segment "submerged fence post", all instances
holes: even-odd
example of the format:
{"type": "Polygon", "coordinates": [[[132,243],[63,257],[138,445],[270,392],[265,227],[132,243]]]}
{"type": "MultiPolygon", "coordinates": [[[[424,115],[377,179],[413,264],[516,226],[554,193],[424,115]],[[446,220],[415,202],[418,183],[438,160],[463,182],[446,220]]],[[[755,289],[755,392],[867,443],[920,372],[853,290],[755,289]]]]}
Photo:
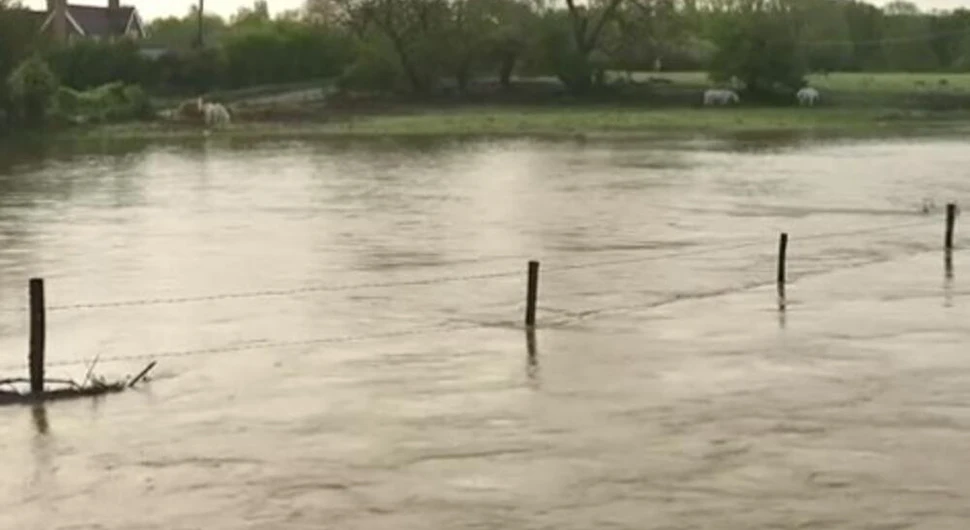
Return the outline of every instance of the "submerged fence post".
{"type": "Polygon", "coordinates": [[[525,331],[526,335],[527,355],[527,374],[530,379],[535,379],[538,371],[538,358],[536,332],[534,327],[527,327],[525,331]]]}
{"type": "Polygon", "coordinates": [[[525,325],[528,327],[534,327],[536,322],[536,311],[539,275],[539,262],[534,260],[528,262],[528,280],[525,319],[525,325]]]}
{"type": "Polygon", "coordinates": [[[956,213],[956,203],[948,203],[946,206],[946,221],[945,244],[945,249],[948,251],[952,250],[956,213]]]}
{"type": "Polygon", "coordinates": [[[45,308],[44,284],[43,279],[35,278],[29,280],[30,332],[29,357],[29,366],[31,394],[38,395],[44,392],[46,323],[45,308]]]}
{"type": "Polygon", "coordinates": [[[777,283],[780,288],[784,288],[786,281],[786,258],[788,242],[788,233],[781,233],[779,240],[777,275],[777,283]]]}
{"type": "Polygon", "coordinates": [[[783,313],[786,308],[786,296],[785,292],[786,276],[786,266],[788,237],[788,233],[781,233],[779,240],[778,260],[777,269],[777,283],[778,305],[779,311],[783,313]]]}

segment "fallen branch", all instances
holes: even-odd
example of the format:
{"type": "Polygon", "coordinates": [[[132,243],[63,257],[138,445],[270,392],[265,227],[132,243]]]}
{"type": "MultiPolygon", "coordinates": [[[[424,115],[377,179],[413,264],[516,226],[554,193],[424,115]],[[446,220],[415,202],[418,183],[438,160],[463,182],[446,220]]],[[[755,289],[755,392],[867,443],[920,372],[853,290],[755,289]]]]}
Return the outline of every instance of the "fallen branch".
{"type": "Polygon", "coordinates": [[[0,405],[9,404],[27,404],[42,401],[62,400],[85,397],[95,397],[106,394],[121,392],[145,380],[150,372],[157,365],[157,361],[152,361],[139,373],[128,381],[107,382],[104,378],[92,376],[89,368],[84,384],[80,385],[70,379],[44,379],[44,385],[63,385],[67,388],[59,388],[49,389],[39,394],[34,394],[27,391],[18,391],[15,385],[25,385],[30,384],[30,380],[26,378],[13,378],[0,380],[0,386],[10,386],[14,391],[0,390],[0,405]]]}
{"type": "Polygon", "coordinates": [[[157,363],[156,361],[152,361],[137,375],[132,379],[128,385],[129,389],[135,385],[147,376],[148,373],[155,367],[157,363]]]}

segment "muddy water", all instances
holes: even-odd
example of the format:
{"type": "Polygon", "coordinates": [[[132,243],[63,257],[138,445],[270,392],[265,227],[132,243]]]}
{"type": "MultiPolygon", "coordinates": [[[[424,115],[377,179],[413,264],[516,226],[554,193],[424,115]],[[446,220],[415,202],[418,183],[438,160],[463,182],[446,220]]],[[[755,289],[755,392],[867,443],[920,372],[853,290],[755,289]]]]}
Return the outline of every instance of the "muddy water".
{"type": "Polygon", "coordinates": [[[0,358],[4,376],[20,375],[25,349],[24,290],[31,275],[48,280],[50,376],[84,378],[85,364],[100,355],[96,371],[110,378],[133,373],[154,357],[161,363],[150,385],[109,399],[0,409],[0,528],[48,529],[753,528],[962,528],[970,512],[970,481],[960,463],[970,448],[970,365],[964,253],[954,255],[953,279],[944,276],[941,213],[920,214],[922,199],[968,201],[970,152],[959,139],[784,143],[695,140],[663,143],[432,142],[427,144],[212,141],[180,145],[101,145],[36,152],[0,163],[0,358]],[[521,328],[525,263],[542,260],[539,330],[531,342],[521,328]],[[773,283],[776,240],[780,230],[791,234],[787,311],[779,313],[773,283]]]}

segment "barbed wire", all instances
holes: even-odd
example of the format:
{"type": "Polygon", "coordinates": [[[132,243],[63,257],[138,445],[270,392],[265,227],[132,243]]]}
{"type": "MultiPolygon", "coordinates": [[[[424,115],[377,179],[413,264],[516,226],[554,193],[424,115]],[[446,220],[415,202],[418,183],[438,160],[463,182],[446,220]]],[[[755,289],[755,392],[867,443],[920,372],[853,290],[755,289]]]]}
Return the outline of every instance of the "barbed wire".
{"type": "MultiPolygon", "coordinates": [[[[521,272],[504,271],[500,272],[409,280],[380,282],[370,282],[340,285],[322,285],[275,289],[269,289],[195,296],[165,297],[113,301],[107,302],[86,302],[47,306],[47,311],[62,311],[164,305],[169,305],[255,298],[275,297],[327,292],[335,292],[381,288],[426,285],[518,276],[521,272]]],[[[25,312],[28,308],[8,308],[6,312],[25,312]]]]}
{"type": "MultiPolygon", "coordinates": [[[[351,335],[291,340],[254,340],[245,343],[203,348],[166,351],[134,355],[105,356],[97,358],[99,363],[146,361],[167,358],[191,357],[278,348],[338,344],[447,332],[465,331],[485,327],[483,323],[462,321],[460,324],[439,323],[434,325],[365,335],[351,335]]],[[[758,280],[721,288],[697,292],[682,292],[658,299],[640,303],[564,312],[568,318],[580,320],[601,315],[650,309],[686,300],[710,298],[764,287],[775,284],[775,280],[758,280]]],[[[428,283],[520,275],[521,271],[396,282],[390,282],[228,294],[211,297],[192,297],[184,300],[195,301],[248,297],[258,293],[272,293],[313,292],[323,290],[337,290],[395,285],[423,285],[428,283]]],[[[930,225],[929,221],[918,222],[832,232],[818,233],[800,236],[800,240],[815,240],[832,237],[873,233],[930,225]]],[[[717,252],[765,244],[764,240],[739,242],[735,244],[714,248],[708,247],[683,252],[639,257],[638,261],[717,252]]],[[[802,273],[793,275],[790,284],[808,277],[829,273],[846,268],[854,268],[890,261],[896,257],[885,257],[846,266],[802,273]]],[[[633,259],[594,262],[561,267],[553,270],[568,270],[605,264],[628,263],[633,259]]],[[[47,362],[51,368],[87,365],[88,361],[81,359],[47,362]]],[[[116,302],[111,305],[101,304],[96,307],[111,307],[139,302],[162,303],[158,300],[183,300],[173,298],[141,301],[116,302]]],[[[27,363],[0,367],[4,371],[23,369],[27,363]]],[[[90,305],[75,304],[61,308],[88,307],[90,305]]]]}
{"type": "MultiPolygon", "coordinates": [[[[480,324],[447,325],[435,324],[437,325],[365,335],[353,335],[281,341],[255,340],[240,344],[193,349],[165,351],[133,355],[102,356],[97,359],[97,364],[137,361],[149,361],[158,359],[203,356],[265,349],[350,343],[444,332],[466,331],[482,328],[480,324]]],[[[48,368],[77,366],[89,364],[90,361],[78,359],[74,360],[55,361],[45,363],[48,368]]],[[[0,370],[7,371],[25,368],[27,363],[2,366],[0,370]]]]}
{"type": "MultiPolygon", "coordinates": [[[[506,271],[396,281],[372,282],[338,285],[320,285],[289,288],[257,290],[194,296],[166,297],[99,302],[85,302],[48,306],[46,311],[53,312],[183,304],[246,299],[305,295],[305,294],[426,285],[515,277],[522,276],[522,270],[506,271]]],[[[698,256],[773,244],[763,238],[751,238],[730,243],[704,246],[688,250],[571,264],[546,267],[545,272],[550,273],[644,262],[683,257],[698,256]]],[[[797,240],[813,240],[898,230],[935,224],[937,220],[921,220],[923,221],[832,232],[823,232],[798,236],[797,240]]],[[[0,312],[25,313],[27,307],[2,309],[0,312]]]]}
{"type": "MultiPolygon", "coordinates": [[[[718,246],[712,246],[676,252],[618,259],[607,261],[600,261],[548,267],[545,272],[567,271],[604,266],[637,263],[670,258],[701,256],[726,251],[762,246],[772,249],[775,242],[759,238],[718,246]]],[[[924,221],[841,231],[817,233],[798,236],[791,241],[814,240],[882,232],[937,224],[937,221],[928,221],[924,221]]]]}

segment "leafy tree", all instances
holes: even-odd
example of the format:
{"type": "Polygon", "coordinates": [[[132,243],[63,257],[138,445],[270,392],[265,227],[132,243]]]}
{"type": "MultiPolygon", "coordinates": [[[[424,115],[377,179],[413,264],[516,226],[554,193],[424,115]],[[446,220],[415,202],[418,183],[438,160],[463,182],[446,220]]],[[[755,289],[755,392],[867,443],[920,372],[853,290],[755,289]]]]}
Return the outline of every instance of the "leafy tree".
{"type": "Polygon", "coordinates": [[[709,71],[713,80],[723,82],[736,77],[743,82],[747,91],[756,97],[763,98],[797,89],[804,84],[805,69],[799,51],[799,45],[787,6],[780,3],[759,2],[744,9],[722,14],[713,39],[718,48],[712,59],[709,71]]]}
{"type": "Polygon", "coordinates": [[[52,69],[63,84],[77,90],[83,90],[118,81],[129,84],[155,85],[154,67],[149,60],[140,54],[138,45],[131,40],[111,41],[82,40],[70,46],[54,48],[46,57],[52,69]]]}
{"type": "Polygon", "coordinates": [[[931,26],[927,17],[918,13],[913,5],[902,2],[895,2],[887,6],[886,12],[890,14],[884,17],[883,44],[883,51],[885,59],[885,67],[892,71],[904,71],[908,72],[923,71],[932,71],[939,68],[940,64],[932,46],[931,26]]]}
{"type": "MultiPolygon", "coordinates": [[[[174,17],[160,18],[153,21],[147,26],[148,38],[145,43],[146,47],[164,48],[175,50],[187,50],[194,46],[198,36],[198,25],[197,10],[194,6],[184,17],[174,17]]],[[[222,18],[216,15],[205,14],[203,20],[203,30],[206,36],[207,43],[211,44],[220,42],[227,29],[227,24],[222,18]]]]}
{"type": "Polygon", "coordinates": [[[288,21],[272,21],[264,19],[260,22],[251,19],[241,28],[234,27],[224,42],[228,80],[229,84],[236,87],[277,82],[288,82],[327,77],[336,77],[352,62],[354,51],[349,35],[335,28],[328,28],[317,25],[288,21]]]}
{"type": "Polygon", "coordinates": [[[804,0],[796,6],[799,30],[798,34],[801,45],[801,52],[808,70],[813,71],[831,71],[846,70],[851,67],[853,56],[853,45],[847,20],[844,3],[833,0],[804,0]]]}
{"type": "Polygon", "coordinates": [[[336,15],[357,38],[364,41],[375,39],[384,40],[386,45],[373,48],[388,50],[395,56],[402,72],[412,90],[417,93],[428,93],[434,88],[444,66],[447,50],[442,49],[441,43],[446,41],[451,17],[450,5],[444,0],[334,0],[336,15]]]}
{"type": "Polygon", "coordinates": [[[6,81],[15,68],[28,56],[35,42],[35,37],[38,29],[34,20],[18,5],[6,0],[0,0],[0,133],[6,126],[6,117],[14,112],[10,98],[9,87],[6,81]]]}
{"type": "Polygon", "coordinates": [[[10,75],[7,81],[10,98],[16,111],[15,116],[28,125],[35,126],[43,123],[53,107],[59,87],[58,81],[46,62],[38,56],[34,55],[19,65],[10,75]]]}

